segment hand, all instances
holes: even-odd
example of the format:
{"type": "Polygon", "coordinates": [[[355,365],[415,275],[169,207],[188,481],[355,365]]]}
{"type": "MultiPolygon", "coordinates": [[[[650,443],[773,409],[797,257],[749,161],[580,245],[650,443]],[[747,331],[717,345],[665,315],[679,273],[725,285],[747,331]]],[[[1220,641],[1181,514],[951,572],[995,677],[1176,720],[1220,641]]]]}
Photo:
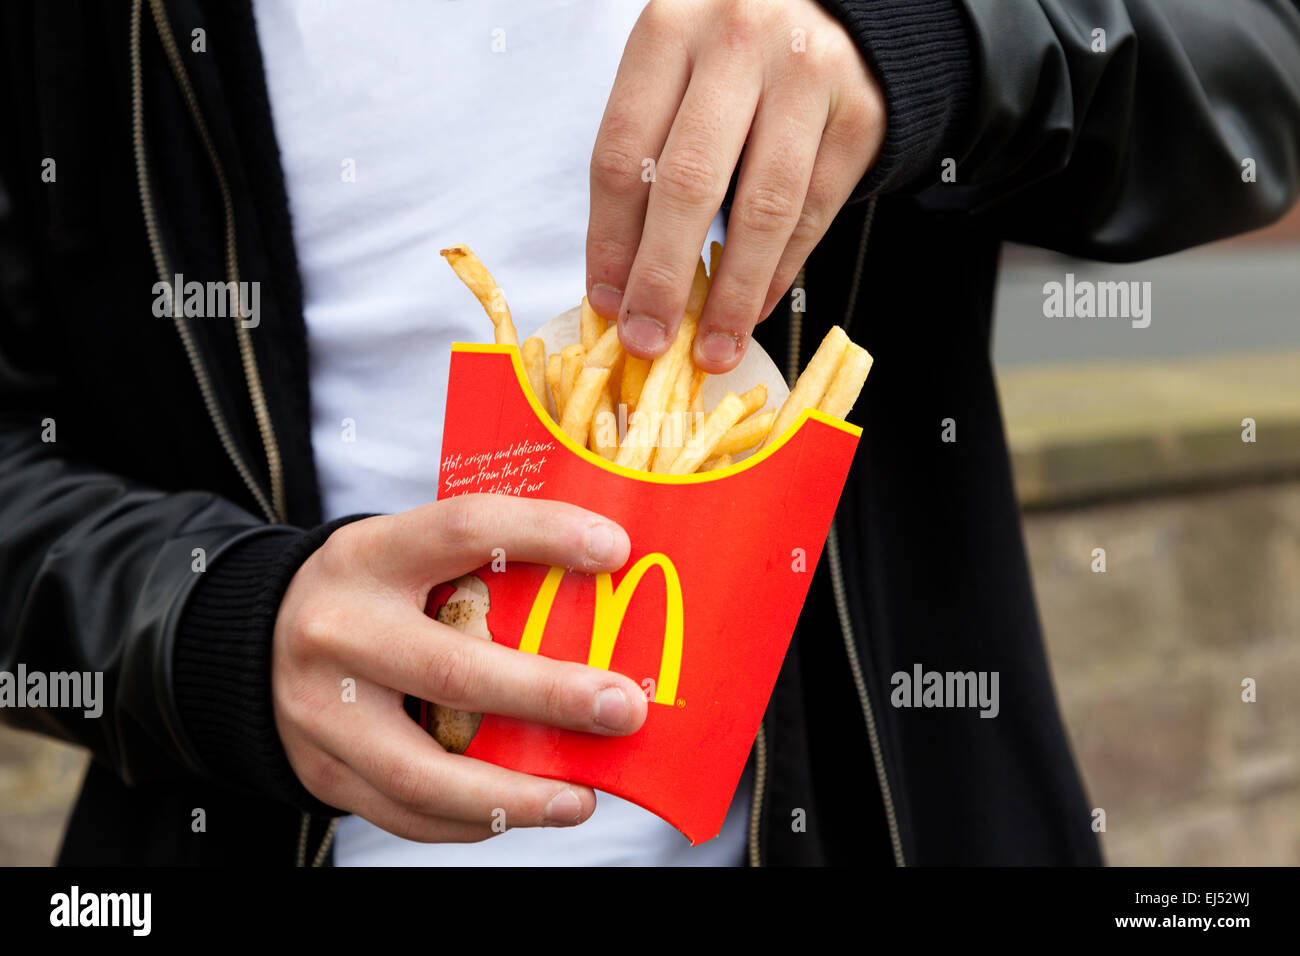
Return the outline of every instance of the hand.
{"type": "Polygon", "coordinates": [[[695,341],[695,362],[706,371],[721,373],[737,365],[754,326],[771,312],[795,279],[798,270],[879,153],[886,127],[882,92],[846,30],[814,0],[651,0],[632,29],[604,115],[591,160],[591,208],[587,240],[587,295],[593,308],[607,318],[618,317],[621,339],[628,352],[647,359],[662,354],[677,331],[701,248],[745,147],[722,260],[695,341]]]}
{"type": "Polygon", "coordinates": [[[640,728],[648,712],[644,694],[632,679],[612,672],[520,652],[446,627],[423,614],[430,589],[488,563],[494,548],[504,548],[508,560],[534,562],[592,572],[616,570],[626,562],[631,548],[626,533],[617,525],[591,512],[560,502],[470,494],[394,515],[364,519],[341,527],[297,570],[283,599],[273,631],[272,689],[276,726],[293,770],[308,791],[329,805],[352,812],[401,837],[424,842],[470,842],[493,836],[494,811],[503,810],[505,826],[570,826],[590,817],[596,798],[591,788],[527,775],[445,751],[402,710],[404,693],[466,711],[497,713],[590,733],[627,734],[640,728]],[[342,700],[342,680],[355,679],[355,703],[342,700]]]}

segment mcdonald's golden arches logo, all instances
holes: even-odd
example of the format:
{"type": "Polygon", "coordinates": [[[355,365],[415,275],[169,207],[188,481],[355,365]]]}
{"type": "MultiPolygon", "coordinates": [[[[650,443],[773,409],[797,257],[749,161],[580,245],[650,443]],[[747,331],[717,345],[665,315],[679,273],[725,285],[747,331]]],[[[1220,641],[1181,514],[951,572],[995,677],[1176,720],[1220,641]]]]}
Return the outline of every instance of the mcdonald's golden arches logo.
{"type": "MultiPolygon", "coordinates": [[[[617,640],[632,597],[648,570],[656,565],[662,571],[666,594],[666,609],[661,661],[654,702],[671,706],[675,701],[680,674],[684,627],[683,598],[679,576],[671,560],[663,553],[650,553],[638,560],[615,589],[609,572],[596,575],[596,593],[588,665],[609,670],[617,640]]],[[[539,653],[547,619],[566,570],[552,566],[538,591],[528,616],[519,649],[529,653],[539,653]]]]}

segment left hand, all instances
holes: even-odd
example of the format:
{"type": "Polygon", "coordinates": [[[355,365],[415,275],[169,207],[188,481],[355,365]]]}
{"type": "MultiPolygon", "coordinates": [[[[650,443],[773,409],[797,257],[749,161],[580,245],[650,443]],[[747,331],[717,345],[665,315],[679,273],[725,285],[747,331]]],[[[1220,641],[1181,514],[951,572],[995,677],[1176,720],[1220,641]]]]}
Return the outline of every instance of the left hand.
{"type": "Polygon", "coordinates": [[[799,269],[879,153],[885,132],[885,103],[880,88],[846,29],[814,0],[650,0],[628,39],[591,159],[591,209],[587,240],[587,296],[593,308],[607,318],[618,317],[622,343],[630,354],[652,359],[665,352],[678,328],[701,249],[744,148],[722,259],[695,340],[695,362],[706,371],[721,373],[737,365],[755,325],[770,313],[791,285],[799,269]]]}

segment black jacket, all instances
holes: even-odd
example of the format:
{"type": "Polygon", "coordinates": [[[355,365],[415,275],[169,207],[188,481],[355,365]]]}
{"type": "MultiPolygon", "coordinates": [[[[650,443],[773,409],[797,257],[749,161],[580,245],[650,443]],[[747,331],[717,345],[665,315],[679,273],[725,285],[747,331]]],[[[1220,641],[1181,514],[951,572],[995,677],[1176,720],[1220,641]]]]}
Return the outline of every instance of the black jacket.
{"type": "MultiPolygon", "coordinates": [[[[828,324],[842,321],[877,360],[855,416],[865,433],[837,518],[755,749],[760,772],[750,858],[753,863],[1099,863],[1089,809],[1058,713],[1036,615],[989,357],[991,304],[1000,242],[1007,238],[1116,261],[1157,255],[1268,223],[1293,204],[1300,181],[1300,12],[1283,0],[998,0],[826,1],[856,37],[885,89],[890,122],[882,157],[806,264],[807,316],[767,321],[757,335],[781,365],[796,327],[802,364],[828,324]],[[890,674],[926,670],[999,672],[1001,713],[890,707],[890,674]],[[943,419],[955,419],[957,442],[941,441],[943,419]],[[944,158],[955,159],[956,182],[943,182],[944,158]],[[1256,182],[1243,182],[1243,160],[1254,160],[1256,182]]],[[[288,209],[249,4],[167,0],[165,18],[178,43],[170,63],[150,3],[49,0],[13,0],[0,13],[0,658],[0,670],[104,671],[107,703],[99,720],[55,709],[0,711],[6,721],[88,747],[94,758],[62,849],[63,863],[293,863],[302,811],[314,812],[313,849],[330,812],[296,782],[274,732],[269,691],[270,629],[288,578],[324,537],[309,434],[308,354],[288,209]],[[155,317],[153,283],[178,272],[205,281],[232,277],[262,282],[261,324],[249,332],[267,418],[259,429],[233,321],[155,317]],[[206,53],[190,49],[193,29],[206,29],[206,53]],[[194,809],[205,810],[206,831],[191,828],[194,809]]]]}

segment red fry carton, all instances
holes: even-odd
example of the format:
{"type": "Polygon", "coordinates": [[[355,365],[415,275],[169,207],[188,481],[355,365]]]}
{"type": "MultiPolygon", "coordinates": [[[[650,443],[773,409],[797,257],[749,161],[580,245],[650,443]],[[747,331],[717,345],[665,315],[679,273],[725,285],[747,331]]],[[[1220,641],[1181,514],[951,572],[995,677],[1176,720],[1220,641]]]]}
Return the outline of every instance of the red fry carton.
{"type": "MultiPolygon", "coordinates": [[[[591,575],[501,559],[475,572],[487,592],[486,623],[492,640],[512,648],[616,671],[640,683],[651,703],[642,729],[623,738],[564,730],[499,715],[485,714],[464,754],[530,774],[577,782],[627,798],[667,820],[695,844],[718,835],[769,700],[855,452],[860,428],[808,409],[779,440],[726,469],[684,476],[654,475],[617,466],[569,440],[536,401],[514,346],[459,344],[452,349],[438,498],[481,492],[564,500],[605,515],[623,525],[632,541],[628,564],[613,574],[591,575]]],[[[435,616],[455,588],[444,584],[431,592],[425,613],[435,616]]]]}

